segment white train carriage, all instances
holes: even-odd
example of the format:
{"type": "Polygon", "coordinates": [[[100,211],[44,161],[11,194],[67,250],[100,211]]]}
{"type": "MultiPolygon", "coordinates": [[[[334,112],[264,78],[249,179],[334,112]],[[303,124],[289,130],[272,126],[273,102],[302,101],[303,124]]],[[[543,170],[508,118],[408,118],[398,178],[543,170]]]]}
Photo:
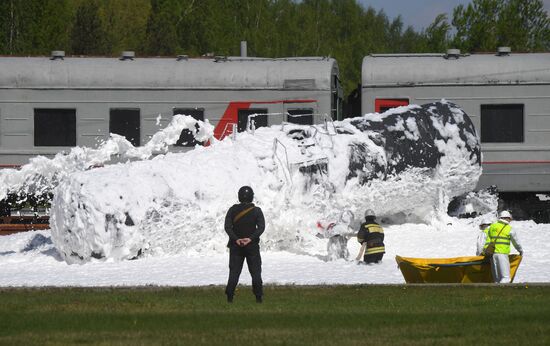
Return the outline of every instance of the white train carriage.
{"type": "Polygon", "coordinates": [[[483,156],[483,173],[477,188],[496,185],[501,192],[550,192],[550,53],[511,53],[509,48],[501,47],[496,54],[461,55],[458,50],[451,50],[446,54],[405,54],[371,55],[364,58],[362,68],[362,113],[380,112],[396,106],[412,104],[422,104],[442,99],[446,99],[459,105],[471,118],[480,136],[483,156]]]}
{"type": "MultiPolygon", "coordinates": [[[[258,114],[255,118],[255,127],[276,125],[285,121],[306,124],[321,123],[326,116],[336,119],[341,118],[342,91],[340,86],[338,65],[334,59],[321,57],[283,58],[278,59],[234,57],[189,58],[185,56],[174,58],[135,58],[133,52],[125,52],[121,58],[98,58],[64,57],[64,52],[52,52],[52,57],[0,57],[0,167],[11,167],[25,164],[30,157],[37,155],[51,155],[73,146],[95,146],[112,132],[123,135],[136,146],[144,144],[160,127],[166,125],[174,114],[186,114],[202,120],[207,119],[215,126],[215,135],[219,138],[231,133],[234,124],[243,132],[250,114],[258,114]]],[[[188,134],[182,134],[178,146],[192,146],[196,144],[188,134]]]]}

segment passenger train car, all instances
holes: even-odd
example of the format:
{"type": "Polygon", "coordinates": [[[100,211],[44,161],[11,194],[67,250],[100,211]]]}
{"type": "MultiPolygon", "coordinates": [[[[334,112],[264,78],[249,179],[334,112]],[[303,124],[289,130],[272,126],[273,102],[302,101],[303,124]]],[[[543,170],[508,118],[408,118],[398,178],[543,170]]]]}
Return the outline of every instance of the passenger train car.
{"type": "MultiPolygon", "coordinates": [[[[502,195],[509,194],[508,202],[534,198],[536,193],[550,193],[550,53],[512,53],[508,47],[502,47],[494,54],[461,54],[456,50],[450,50],[445,54],[378,54],[366,56],[362,64],[362,81],[356,98],[360,101],[348,115],[342,112],[342,91],[337,60],[323,57],[275,58],[228,57],[189,58],[185,56],[170,58],[139,58],[132,52],[124,52],[120,58],[65,57],[63,51],[53,51],[51,57],[0,57],[0,168],[20,166],[36,155],[51,155],[74,146],[95,146],[111,133],[123,135],[135,146],[142,145],[175,114],[186,114],[202,120],[207,119],[215,126],[215,136],[220,139],[235,130],[244,131],[250,116],[254,115],[255,127],[291,122],[302,124],[320,123],[326,120],[382,111],[402,105],[427,103],[446,99],[460,106],[471,118],[481,139],[483,158],[483,174],[478,185],[479,189],[495,185],[502,195]]],[[[189,133],[182,133],[175,149],[197,144],[189,133]]],[[[537,208],[550,219],[550,206],[537,204],[537,208]]]]}
{"type": "MultiPolygon", "coordinates": [[[[14,167],[24,164],[34,155],[51,155],[74,146],[95,146],[111,133],[123,135],[135,146],[143,145],[159,128],[157,118],[164,127],[174,114],[186,114],[201,120],[208,119],[215,127],[215,136],[220,138],[232,132],[234,123],[238,131],[243,131],[251,114],[259,114],[254,117],[256,127],[279,124],[284,121],[305,124],[320,123],[327,117],[341,119],[342,98],[337,61],[331,58],[312,57],[268,59],[264,58],[230,57],[189,58],[185,55],[174,58],[136,58],[134,52],[124,52],[120,58],[65,57],[63,51],[53,51],[51,57],[0,57],[0,167],[14,167]]],[[[177,146],[192,146],[196,144],[190,135],[182,133],[177,146]]]]}
{"type": "Polygon", "coordinates": [[[481,139],[483,158],[483,174],[478,185],[479,189],[496,184],[500,192],[550,192],[550,53],[514,54],[506,47],[501,47],[496,54],[461,54],[456,50],[449,50],[447,54],[399,54],[371,55],[364,58],[362,68],[362,84],[361,89],[362,113],[380,112],[392,107],[411,104],[422,104],[442,99],[450,100],[460,106],[471,118],[481,139]]]}

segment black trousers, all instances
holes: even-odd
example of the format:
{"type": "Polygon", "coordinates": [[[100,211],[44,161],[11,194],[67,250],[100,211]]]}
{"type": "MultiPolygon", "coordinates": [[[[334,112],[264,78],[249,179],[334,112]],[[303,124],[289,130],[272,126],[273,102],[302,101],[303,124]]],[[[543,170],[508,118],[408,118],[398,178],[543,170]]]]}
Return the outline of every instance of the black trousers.
{"type": "Polygon", "coordinates": [[[374,254],[364,255],[364,262],[368,264],[371,263],[377,263],[381,261],[384,255],[384,253],[376,253],[374,254]]]}
{"type": "Polygon", "coordinates": [[[261,276],[261,266],[262,262],[260,253],[259,244],[254,244],[252,243],[244,247],[240,247],[233,245],[229,246],[230,251],[229,266],[229,277],[225,292],[227,296],[233,296],[241,273],[244,261],[246,259],[249,271],[252,278],[252,283],[253,293],[257,296],[263,296],[263,284],[261,276]]]}

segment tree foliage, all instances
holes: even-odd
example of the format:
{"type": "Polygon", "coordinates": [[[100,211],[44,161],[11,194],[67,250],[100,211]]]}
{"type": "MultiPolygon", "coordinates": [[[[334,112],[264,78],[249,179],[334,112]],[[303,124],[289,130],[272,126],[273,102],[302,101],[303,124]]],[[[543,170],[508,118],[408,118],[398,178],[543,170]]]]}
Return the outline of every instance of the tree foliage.
{"type": "Polygon", "coordinates": [[[219,55],[239,55],[239,41],[248,41],[248,55],[268,57],[303,56],[330,56],[336,58],[340,66],[341,77],[346,92],[350,92],[360,80],[361,61],[365,55],[376,53],[443,52],[448,48],[459,48],[466,52],[494,52],[497,46],[511,46],[514,51],[536,52],[550,50],[550,20],[541,0],[474,0],[466,6],[461,5],[454,8],[451,24],[445,14],[439,14],[425,30],[418,32],[411,27],[405,27],[401,16],[390,20],[384,12],[361,6],[358,0],[90,0],[1,0],[0,5],[0,55],[48,55],[51,50],[65,50],[67,54],[118,56],[122,50],[134,50],[138,56],[173,56],[177,54],[196,56],[212,53],[219,55]]]}
{"type": "Polygon", "coordinates": [[[74,54],[82,55],[105,54],[105,39],[104,26],[99,15],[99,6],[97,1],[91,0],[85,2],[77,8],[71,33],[71,52],[74,54]]]}
{"type": "Polygon", "coordinates": [[[454,9],[452,23],[457,31],[452,43],[457,47],[469,52],[483,52],[494,51],[497,46],[510,46],[513,51],[529,52],[544,51],[550,49],[550,20],[541,0],[473,0],[471,4],[465,7],[461,5],[454,9]]]}
{"type": "Polygon", "coordinates": [[[45,51],[49,51],[56,48],[51,47],[66,47],[69,42],[69,35],[71,26],[67,24],[70,20],[72,14],[69,0],[29,0],[25,1],[15,0],[4,0],[0,2],[0,32],[2,36],[0,49],[2,54],[18,55],[19,54],[40,54],[45,51]]]}

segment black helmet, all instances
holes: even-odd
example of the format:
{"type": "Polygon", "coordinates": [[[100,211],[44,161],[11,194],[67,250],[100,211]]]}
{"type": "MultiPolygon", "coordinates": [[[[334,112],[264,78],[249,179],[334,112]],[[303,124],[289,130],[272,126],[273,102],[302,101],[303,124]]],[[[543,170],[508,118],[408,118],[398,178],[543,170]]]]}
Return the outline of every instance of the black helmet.
{"type": "Polygon", "coordinates": [[[240,188],[238,192],[238,196],[239,202],[244,203],[250,203],[253,201],[254,193],[251,187],[248,186],[244,186],[240,188]]]}

